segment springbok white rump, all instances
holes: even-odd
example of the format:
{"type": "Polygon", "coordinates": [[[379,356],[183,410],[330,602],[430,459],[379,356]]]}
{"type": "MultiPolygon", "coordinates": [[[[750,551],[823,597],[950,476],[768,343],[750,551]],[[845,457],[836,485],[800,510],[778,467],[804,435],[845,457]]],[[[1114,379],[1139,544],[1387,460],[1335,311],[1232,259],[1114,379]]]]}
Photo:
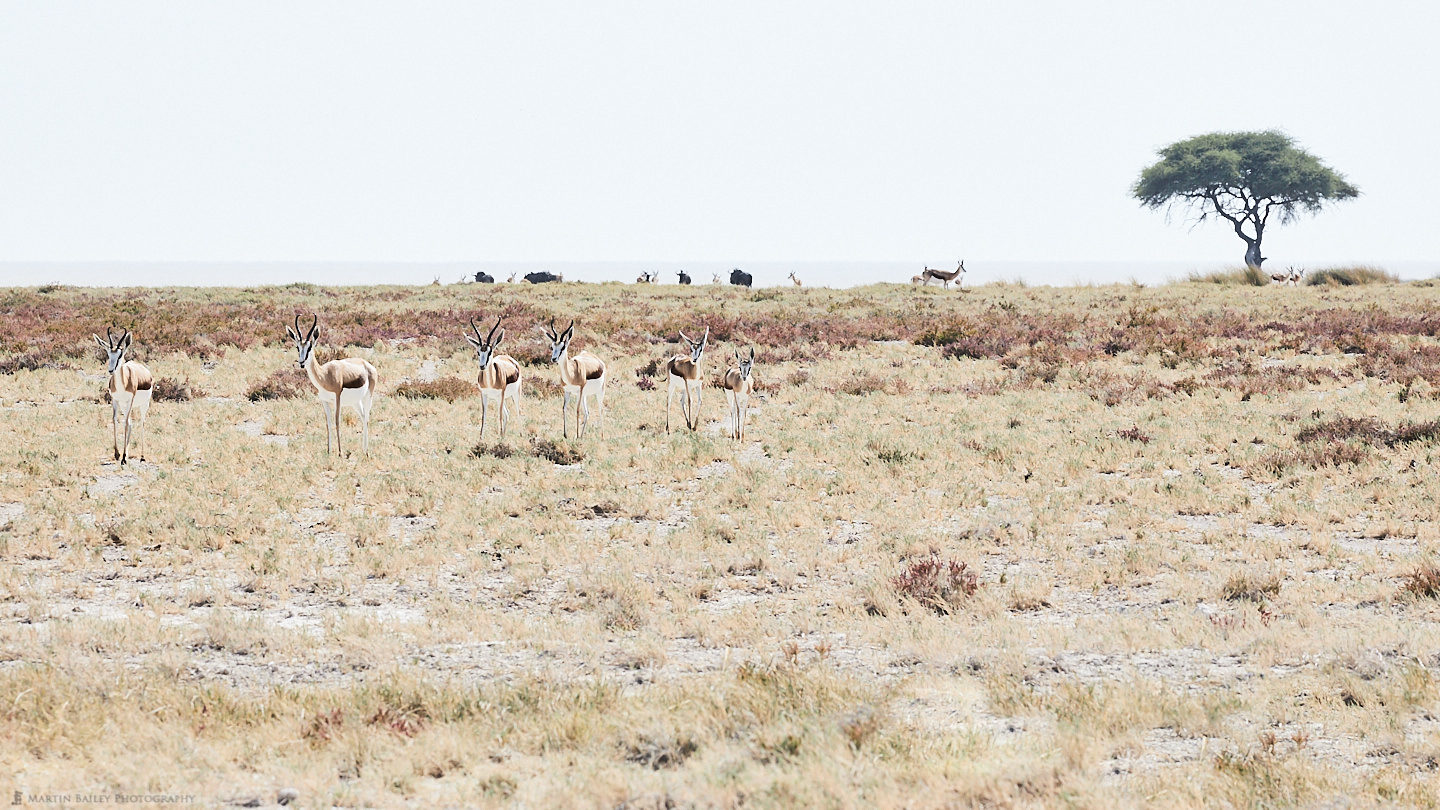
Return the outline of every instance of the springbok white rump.
{"type": "Polygon", "coordinates": [[[342,407],[351,407],[358,412],[362,429],[362,451],[368,456],[368,423],[378,378],[377,370],[370,362],[359,358],[348,358],[336,360],[320,365],[312,352],[319,337],[318,316],[312,316],[312,326],[302,333],[297,313],[293,329],[287,325],[287,332],[297,345],[299,368],[303,369],[318,392],[318,398],[324,408],[327,431],[327,454],[329,453],[331,424],[333,418],[336,454],[341,456],[340,429],[340,415],[342,407]]]}
{"type": "Polygon", "coordinates": [[[755,357],[754,347],[750,347],[748,358],[742,356],[737,352],[733,352],[738,365],[727,370],[721,384],[726,390],[733,438],[743,441],[745,426],[748,415],[748,402],[753,390],[753,381],[752,374],[755,357]]]}
{"type": "Polygon", "coordinates": [[[481,438],[484,437],[487,413],[491,399],[498,400],[498,406],[500,423],[499,434],[503,441],[508,420],[507,400],[513,400],[517,417],[521,415],[521,371],[518,363],[510,356],[493,354],[506,333],[500,327],[501,319],[497,318],[496,324],[483,339],[473,318],[469,321],[475,336],[464,335],[467,341],[474,347],[480,368],[477,381],[481,394],[482,415],[481,438]]]}
{"type": "Polygon", "coordinates": [[[118,338],[112,335],[112,327],[107,327],[106,339],[102,340],[98,335],[91,335],[107,354],[108,390],[112,406],[112,446],[115,458],[123,465],[128,462],[128,448],[131,437],[132,418],[137,422],[137,443],[141,461],[145,461],[144,448],[144,429],[154,383],[151,373],[144,365],[136,361],[124,361],[124,356],[133,341],[128,329],[118,338]],[[124,417],[124,443],[122,448],[119,438],[119,423],[122,412],[124,417]]]}
{"type": "Polygon", "coordinates": [[[708,325],[700,341],[692,340],[685,336],[682,330],[679,334],[682,342],[688,346],[689,356],[682,354],[673,355],[666,363],[668,382],[666,401],[666,432],[670,433],[671,404],[678,389],[683,393],[682,413],[688,426],[692,431],[698,428],[700,417],[701,394],[703,383],[700,366],[708,338],[708,325]],[[690,392],[693,385],[695,393],[693,411],[690,404],[691,400],[690,392]]]}
{"type": "Polygon", "coordinates": [[[562,400],[562,434],[568,439],[568,405],[572,396],[578,396],[576,415],[577,437],[582,438],[588,427],[589,411],[586,397],[592,397],[596,400],[597,416],[597,426],[603,434],[604,390],[607,370],[603,361],[589,351],[582,351],[574,357],[569,357],[568,348],[573,335],[574,323],[573,318],[566,330],[556,333],[552,319],[548,327],[541,327],[551,343],[552,361],[558,365],[563,389],[562,400]]]}

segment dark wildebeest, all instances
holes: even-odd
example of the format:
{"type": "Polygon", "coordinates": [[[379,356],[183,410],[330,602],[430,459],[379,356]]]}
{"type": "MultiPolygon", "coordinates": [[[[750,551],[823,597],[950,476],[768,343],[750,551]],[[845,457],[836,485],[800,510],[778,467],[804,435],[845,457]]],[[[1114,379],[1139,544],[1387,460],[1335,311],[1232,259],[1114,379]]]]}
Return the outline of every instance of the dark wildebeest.
{"type": "Polygon", "coordinates": [[[737,269],[732,269],[730,276],[730,284],[750,288],[753,283],[753,276],[750,274],[737,269]]]}
{"type": "Polygon", "coordinates": [[[525,275],[524,280],[532,284],[537,284],[563,281],[562,275],[541,271],[539,272],[532,272],[525,275]]]}
{"type": "Polygon", "coordinates": [[[679,280],[678,284],[685,285],[690,285],[692,281],[691,277],[683,271],[678,271],[679,280]]]}
{"type": "Polygon", "coordinates": [[[494,278],[490,275],[482,271],[475,273],[475,282],[480,283],[488,283],[486,284],[494,283],[494,278]]]}

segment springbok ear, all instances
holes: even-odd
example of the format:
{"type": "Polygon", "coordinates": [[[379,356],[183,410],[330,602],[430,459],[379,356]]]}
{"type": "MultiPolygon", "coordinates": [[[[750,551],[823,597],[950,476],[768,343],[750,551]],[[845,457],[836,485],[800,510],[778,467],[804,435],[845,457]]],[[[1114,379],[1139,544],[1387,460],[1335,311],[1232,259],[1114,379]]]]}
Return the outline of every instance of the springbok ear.
{"type": "Polygon", "coordinates": [[[503,339],[505,335],[505,331],[502,327],[499,331],[492,344],[492,347],[498,345],[503,339]]]}
{"type": "Polygon", "coordinates": [[[128,348],[132,342],[132,338],[131,334],[127,332],[120,342],[117,348],[122,349],[122,350],[128,348]]]}
{"type": "Polygon", "coordinates": [[[105,341],[100,338],[96,334],[92,333],[92,337],[100,347],[105,349],[108,351],[110,347],[105,341]]]}
{"type": "Polygon", "coordinates": [[[755,357],[755,350],[752,345],[750,348],[749,355],[752,362],[754,361],[755,357]]]}
{"type": "Polygon", "coordinates": [[[312,326],[307,337],[307,341],[313,341],[317,340],[320,334],[320,329],[317,324],[312,326]]]}
{"type": "Polygon", "coordinates": [[[474,337],[467,333],[462,332],[462,337],[473,346],[478,348],[480,344],[474,337]]]}

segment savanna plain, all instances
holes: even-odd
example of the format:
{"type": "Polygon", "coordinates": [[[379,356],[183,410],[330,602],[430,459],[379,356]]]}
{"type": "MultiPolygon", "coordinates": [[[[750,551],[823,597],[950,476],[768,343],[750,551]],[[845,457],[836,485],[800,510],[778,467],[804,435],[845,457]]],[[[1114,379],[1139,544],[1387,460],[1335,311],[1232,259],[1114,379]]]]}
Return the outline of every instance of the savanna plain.
{"type": "Polygon", "coordinates": [[[1148,807],[1435,806],[1440,752],[1440,570],[1435,566],[1440,425],[1440,289],[1429,282],[1260,287],[1184,282],[1161,286],[791,289],[590,284],[90,290],[60,287],[0,289],[0,790],[193,794],[200,805],[312,807],[1148,807]],[[362,356],[380,370],[367,458],[353,416],[344,419],[344,456],[326,455],[322,411],[283,331],[299,312],[319,315],[323,357],[362,356]],[[113,462],[104,369],[90,334],[125,326],[157,382],[143,461],[113,462]],[[561,439],[559,378],[537,324],[576,318],[575,342],[610,364],[603,433],[561,439]],[[505,351],[522,363],[523,412],[504,439],[481,435],[475,359],[460,332],[468,318],[505,320],[505,351]],[[663,360],[709,326],[701,425],[666,433],[663,360]],[[744,443],[731,439],[718,374],[753,345],[757,388],[744,443]]]}

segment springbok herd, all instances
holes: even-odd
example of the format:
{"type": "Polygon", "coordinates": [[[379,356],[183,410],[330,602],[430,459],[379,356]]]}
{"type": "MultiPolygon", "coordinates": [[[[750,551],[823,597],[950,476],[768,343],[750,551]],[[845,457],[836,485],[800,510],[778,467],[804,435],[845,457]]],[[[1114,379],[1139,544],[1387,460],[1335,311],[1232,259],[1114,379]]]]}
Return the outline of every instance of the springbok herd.
{"type": "MultiPolygon", "coordinates": [[[[344,358],[320,364],[313,353],[320,336],[318,316],[312,316],[312,325],[302,328],[299,315],[285,330],[297,347],[297,366],[307,374],[325,411],[328,455],[333,422],[335,452],[340,455],[340,412],[347,407],[359,413],[362,452],[368,455],[369,437],[368,425],[379,376],[375,366],[362,358],[344,358]]],[[[133,421],[140,461],[144,460],[144,429],[155,379],[141,362],[124,359],[133,337],[127,329],[118,336],[107,326],[106,337],[92,336],[107,354],[108,389],[112,406],[112,439],[114,459],[127,464],[133,421]],[[119,438],[122,421],[125,439],[119,438]]],[[[573,319],[564,331],[557,331],[553,321],[540,327],[551,343],[551,360],[558,366],[562,388],[562,435],[568,438],[570,402],[574,398],[577,438],[584,438],[589,422],[589,398],[595,401],[597,428],[603,432],[604,396],[608,370],[604,361],[586,349],[572,356],[568,350],[575,331],[573,319]]],[[[510,356],[496,352],[506,333],[499,318],[484,337],[472,318],[466,339],[474,349],[479,370],[476,382],[481,394],[481,436],[483,440],[490,403],[496,400],[499,412],[499,435],[503,440],[512,403],[517,417],[521,409],[521,365],[510,356]]],[[[671,405],[677,392],[683,395],[682,414],[689,430],[699,429],[703,356],[708,343],[708,326],[699,341],[679,333],[689,352],[671,357],[667,362],[666,431],[670,432],[671,405]]],[[[754,347],[746,357],[734,351],[736,365],[726,370],[721,383],[726,393],[731,437],[742,441],[753,387],[754,347]]]]}

